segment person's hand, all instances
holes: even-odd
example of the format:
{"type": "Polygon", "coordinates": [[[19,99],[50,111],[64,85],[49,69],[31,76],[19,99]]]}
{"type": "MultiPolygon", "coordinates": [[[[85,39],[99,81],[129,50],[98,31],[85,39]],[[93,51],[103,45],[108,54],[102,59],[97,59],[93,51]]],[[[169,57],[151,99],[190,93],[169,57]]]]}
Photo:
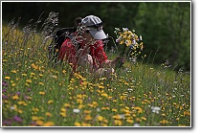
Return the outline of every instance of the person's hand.
{"type": "Polygon", "coordinates": [[[126,57],[119,57],[120,62],[124,64],[126,59],[124,58],[126,57]]]}
{"type": "Polygon", "coordinates": [[[117,57],[111,62],[111,66],[118,68],[122,67],[122,66],[125,62],[125,57],[117,56],[119,57],[117,57]]]}
{"type": "Polygon", "coordinates": [[[107,60],[104,62],[104,66],[118,67],[120,67],[124,64],[126,59],[124,58],[126,57],[121,57],[119,56],[117,57],[113,60],[107,60]]]}
{"type": "Polygon", "coordinates": [[[119,62],[123,64],[125,63],[125,57],[121,57],[119,56],[115,58],[115,63],[119,62]]]}

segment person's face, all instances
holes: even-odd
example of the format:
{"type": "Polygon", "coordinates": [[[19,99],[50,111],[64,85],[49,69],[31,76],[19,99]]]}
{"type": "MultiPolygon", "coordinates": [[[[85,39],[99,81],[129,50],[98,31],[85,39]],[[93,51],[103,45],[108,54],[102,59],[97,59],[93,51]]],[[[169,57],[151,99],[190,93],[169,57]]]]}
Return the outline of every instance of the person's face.
{"type": "Polygon", "coordinates": [[[84,30],[83,37],[84,37],[86,42],[88,42],[92,40],[93,38],[89,31],[87,29],[85,32],[84,30]]]}

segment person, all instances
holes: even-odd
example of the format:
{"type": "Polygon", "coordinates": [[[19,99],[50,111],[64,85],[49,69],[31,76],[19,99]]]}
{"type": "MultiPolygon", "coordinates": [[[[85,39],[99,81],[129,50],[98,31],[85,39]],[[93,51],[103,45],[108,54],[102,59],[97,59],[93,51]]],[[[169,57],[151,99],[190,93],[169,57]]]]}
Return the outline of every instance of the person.
{"type": "Polygon", "coordinates": [[[69,27],[61,28],[56,29],[54,33],[53,32],[53,37],[51,42],[49,46],[48,47],[48,54],[49,52],[48,56],[49,60],[55,62],[56,64],[57,60],[58,52],[56,51],[59,51],[62,44],[68,36],[69,39],[70,37],[70,35],[75,32],[78,26],[80,26],[82,18],[81,17],[77,17],[75,20],[74,25],[73,27],[69,27]]]}
{"type": "Polygon", "coordinates": [[[59,52],[58,57],[59,60],[66,61],[71,64],[73,68],[73,72],[75,72],[78,66],[79,67],[84,68],[88,70],[89,72],[94,73],[95,76],[99,77],[104,76],[108,77],[115,72],[114,71],[113,67],[114,68],[116,64],[119,60],[123,62],[124,62],[124,58],[118,57],[117,57],[113,60],[108,59],[108,58],[104,50],[104,45],[102,40],[106,38],[108,38],[107,37],[103,29],[103,24],[102,20],[98,17],[94,15],[89,15],[84,18],[83,17],[77,27],[76,32],[72,33],[63,43],[60,48],[59,52]]]}

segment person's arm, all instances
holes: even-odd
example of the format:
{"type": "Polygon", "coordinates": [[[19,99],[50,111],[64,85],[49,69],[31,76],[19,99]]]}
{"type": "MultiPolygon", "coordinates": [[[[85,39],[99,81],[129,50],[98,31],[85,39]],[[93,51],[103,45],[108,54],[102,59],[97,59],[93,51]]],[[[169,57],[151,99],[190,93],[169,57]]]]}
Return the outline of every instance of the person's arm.
{"type": "Polygon", "coordinates": [[[115,67],[115,66],[119,60],[120,61],[123,63],[125,62],[125,58],[123,57],[117,57],[113,60],[108,60],[108,59],[104,61],[103,65],[107,67],[115,67]]]}
{"type": "Polygon", "coordinates": [[[95,50],[94,54],[96,58],[97,58],[100,63],[100,66],[103,67],[115,67],[115,65],[119,62],[117,61],[121,61],[123,64],[125,62],[125,58],[123,57],[119,57],[119,56],[114,59],[115,60],[110,60],[108,59],[103,47],[103,45],[99,45],[101,46],[97,46],[95,49],[95,50]]]}

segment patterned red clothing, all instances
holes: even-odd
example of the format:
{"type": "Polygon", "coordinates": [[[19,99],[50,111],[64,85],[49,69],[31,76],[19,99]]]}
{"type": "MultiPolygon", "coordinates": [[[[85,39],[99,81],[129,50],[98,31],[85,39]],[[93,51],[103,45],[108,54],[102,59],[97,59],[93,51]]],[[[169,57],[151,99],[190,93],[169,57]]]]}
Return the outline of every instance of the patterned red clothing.
{"type": "MultiPolygon", "coordinates": [[[[92,56],[93,60],[93,64],[94,68],[96,68],[101,67],[102,63],[106,61],[107,60],[107,56],[105,52],[104,51],[103,44],[102,40],[97,40],[94,44],[90,45],[90,55],[92,56]]],[[[77,51],[75,47],[69,38],[65,40],[62,45],[60,49],[58,58],[62,60],[64,59],[65,60],[69,63],[73,63],[73,65],[76,65],[77,61],[76,55],[75,57],[77,51]]],[[[84,47],[84,42],[83,41],[80,45],[82,46],[80,47],[84,47]]]]}
{"type": "Polygon", "coordinates": [[[63,43],[61,46],[58,57],[59,60],[65,60],[69,63],[71,63],[75,64],[76,62],[75,55],[76,53],[75,46],[72,45],[72,43],[68,37],[63,43]]]}

